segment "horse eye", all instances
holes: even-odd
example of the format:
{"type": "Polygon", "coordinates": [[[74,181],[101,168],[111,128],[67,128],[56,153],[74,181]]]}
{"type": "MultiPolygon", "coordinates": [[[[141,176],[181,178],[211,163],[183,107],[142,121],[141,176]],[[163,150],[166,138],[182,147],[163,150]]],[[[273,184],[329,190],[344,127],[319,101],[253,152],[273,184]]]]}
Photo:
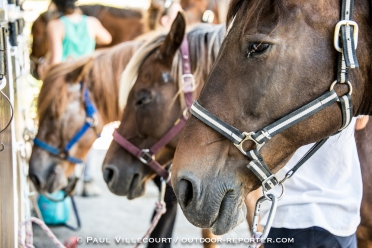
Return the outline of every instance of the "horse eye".
{"type": "Polygon", "coordinates": [[[170,75],[167,73],[163,72],[162,74],[162,78],[164,83],[168,83],[170,80],[170,75]]]}
{"type": "Polygon", "coordinates": [[[253,43],[250,47],[249,51],[248,52],[248,56],[246,57],[250,57],[255,54],[259,54],[262,53],[267,50],[270,46],[269,44],[265,43],[253,43]]]}

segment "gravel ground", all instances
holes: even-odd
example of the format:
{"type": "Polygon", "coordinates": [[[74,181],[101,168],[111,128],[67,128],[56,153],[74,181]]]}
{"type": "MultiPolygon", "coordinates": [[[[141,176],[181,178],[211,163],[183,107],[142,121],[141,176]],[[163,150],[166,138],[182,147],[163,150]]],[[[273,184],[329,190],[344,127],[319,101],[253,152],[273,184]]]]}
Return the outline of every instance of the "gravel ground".
{"type": "MultiPolygon", "coordinates": [[[[109,191],[103,179],[100,170],[100,164],[104,157],[105,150],[95,150],[97,165],[95,169],[96,174],[95,177],[97,183],[103,191],[101,197],[89,198],[75,197],[82,222],[82,227],[78,232],[74,232],[64,227],[53,227],[52,230],[58,238],[62,241],[71,236],[77,236],[83,238],[84,242],[78,247],[133,247],[133,244],[115,244],[115,238],[140,238],[146,231],[149,226],[150,219],[154,209],[154,205],[158,196],[158,191],[156,187],[152,182],[148,185],[146,195],[138,199],[129,201],[124,197],[120,197],[113,194],[109,191]],[[112,244],[87,244],[86,240],[88,237],[108,239],[112,244]]],[[[188,222],[180,209],[179,209],[174,232],[174,240],[178,239],[177,243],[173,243],[172,247],[201,247],[201,244],[192,243],[184,244],[181,242],[183,238],[201,238],[201,230],[188,222]]],[[[36,248],[46,248],[55,247],[43,231],[34,225],[34,243],[36,248]]],[[[247,223],[243,223],[235,229],[221,238],[248,238],[249,235],[247,223]]],[[[244,243],[238,244],[229,244],[223,243],[218,247],[247,247],[248,245],[244,243]]],[[[74,224],[74,218],[68,222],[74,224]]]]}

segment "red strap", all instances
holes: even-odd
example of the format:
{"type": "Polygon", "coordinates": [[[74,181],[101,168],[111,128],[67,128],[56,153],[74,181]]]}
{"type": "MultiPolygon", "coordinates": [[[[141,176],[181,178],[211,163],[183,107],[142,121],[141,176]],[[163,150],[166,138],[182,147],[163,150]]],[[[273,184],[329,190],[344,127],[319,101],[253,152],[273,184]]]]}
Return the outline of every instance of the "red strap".
{"type": "MultiPolygon", "coordinates": [[[[143,159],[142,155],[144,154],[146,155],[143,150],[141,150],[134,145],[126,139],[116,130],[115,130],[113,134],[113,137],[116,143],[117,143],[126,150],[134,156],[141,160],[142,162],[146,164],[151,168],[160,176],[165,180],[167,181],[169,176],[169,173],[164,169],[162,167],[157,161],[152,158],[148,160],[148,162],[145,162],[141,159],[143,159]]],[[[154,154],[148,153],[146,154],[148,154],[152,157],[153,155],[154,154]]]]}
{"type": "Polygon", "coordinates": [[[190,109],[193,102],[193,92],[195,88],[195,81],[193,75],[191,71],[191,66],[189,49],[189,45],[187,37],[187,35],[186,34],[180,47],[182,59],[183,74],[182,76],[183,82],[184,92],[187,110],[189,110],[190,109]]]}
{"type": "Polygon", "coordinates": [[[178,123],[171,128],[159,141],[150,148],[150,152],[153,154],[156,154],[159,150],[165,146],[182,130],[185,125],[187,120],[185,116],[182,116],[181,119],[179,119],[178,123]]]}

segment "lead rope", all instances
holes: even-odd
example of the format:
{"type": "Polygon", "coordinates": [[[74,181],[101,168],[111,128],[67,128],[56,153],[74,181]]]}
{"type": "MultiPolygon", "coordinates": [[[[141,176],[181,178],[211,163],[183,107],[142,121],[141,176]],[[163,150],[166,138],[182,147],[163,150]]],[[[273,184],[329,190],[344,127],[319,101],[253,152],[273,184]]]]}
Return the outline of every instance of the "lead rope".
{"type": "MultiPolygon", "coordinates": [[[[166,185],[168,182],[162,178],[161,179],[161,189],[159,197],[159,201],[155,203],[156,209],[156,214],[153,219],[148,230],[147,231],[140,241],[136,244],[135,248],[138,248],[144,241],[144,240],[148,238],[158,223],[162,215],[166,213],[166,204],[164,200],[166,188],[166,185]]],[[[168,179],[168,181],[170,177],[170,173],[168,179]]],[[[171,164],[170,168],[171,170],[171,166],[172,166],[171,164]]]]}
{"type": "Polygon", "coordinates": [[[19,227],[18,236],[19,242],[19,246],[23,248],[36,248],[33,244],[33,238],[32,223],[34,223],[40,226],[40,227],[47,235],[55,245],[59,248],[66,248],[57,238],[53,233],[47,226],[43,221],[35,217],[30,217],[30,219],[26,221],[22,222],[20,222],[19,227]],[[26,230],[26,237],[23,237],[22,232],[24,225],[26,230]]]}

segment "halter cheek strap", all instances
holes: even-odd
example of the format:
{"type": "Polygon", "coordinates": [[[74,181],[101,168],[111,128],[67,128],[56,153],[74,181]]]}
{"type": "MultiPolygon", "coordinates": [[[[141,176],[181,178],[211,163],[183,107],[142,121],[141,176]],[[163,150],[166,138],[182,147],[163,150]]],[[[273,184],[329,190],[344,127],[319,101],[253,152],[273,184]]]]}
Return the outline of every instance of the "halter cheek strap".
{"type": "Polygon", "coordinates": [[[342,123],[339,132],[350,124],[353,114],[353,108],[351,98],[352,90],[352,86],[348,79],[348,68],[358,68],[358,63],[355,50],[357,45],[358,33],[358,25],[352,20],[353,10],[353,0],[342,0],[342,20],[336,25],[334,39],[335,49],[340,52],[338,64],[338,76],[336,81],[331,84],[330,90],[318,98],[262,129],[256,132],[242,132],[218,118],[200,105],[196,100],[191,108],[191,112],[195,117],[230,140],[250,161],[247,166],[261,181],[264,193],[281,183],[284,192],[283,182],[294,174],[300,166],[306,162],[325,142],[328,138],[322,140],[314,145],[304,157],[288,172],[283,180],[279,181],[270,170],[261,155],[260,150],[267,140],[271,139],[272,137],[320,111],[336,102],[340,103],[342,115],[342,123]],[[349,91],[345,96],[338,97],[333,88],[337,83],[349,85],[349,91]],[[243,143],[248,140],[253,141],[256,145],[255,149],[247,151],[243,150],[243,143]],[[341,37],[342,48],[340,48],[340,35],[341,37]]]}
{"type": "Polygon", "coordinates": [[[182,43],[180,48],[182,61],[183,73],[182,78],[183,90],[185,99],[186,107],[181,118],[177,120],[173,126],[168,132],[164,134],[162,138],[149,149],[141,149],[134,145],[120,134],[116,129],[113,135],[114,141],[131,154],[138,159],[143,163],[147,165],[151,168],[160,176],[169,183],[170,179],[170,175],[155,159],[154,155],[158,152],[164,147],[180,133],[186,123],[187,117],[187,112],[191,107],[193,98],[192,95],[195,88],[195,83],[193,75],[191,72],[191,67],[189,51],[189,46],[187,36],[185,36],[182,43]]]}
{"type": "Polygon", "coordinates": [[[69,152],[71,149],[82,137],[90,128],[95,128],[97,124],[97,117],[96,115],[97,111],[92,102],[89,96],[89,92],[87,88],[85,88],[83,96],[85,109],[86,113],[86,120],[84,124],[72,138],[65,146],[63,150],[48,144],[36,138],[34,140],[34,145],[37,146],[51,154],[59,158],[70,162],[75,164],[79,163],[83,163],[83,160],[69,155],[69,152]]]}

